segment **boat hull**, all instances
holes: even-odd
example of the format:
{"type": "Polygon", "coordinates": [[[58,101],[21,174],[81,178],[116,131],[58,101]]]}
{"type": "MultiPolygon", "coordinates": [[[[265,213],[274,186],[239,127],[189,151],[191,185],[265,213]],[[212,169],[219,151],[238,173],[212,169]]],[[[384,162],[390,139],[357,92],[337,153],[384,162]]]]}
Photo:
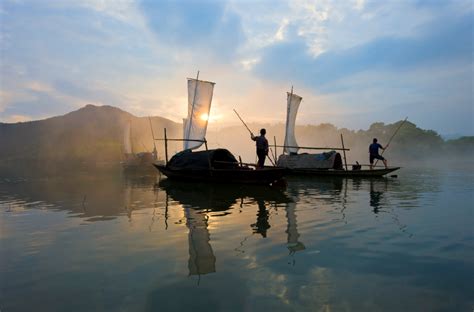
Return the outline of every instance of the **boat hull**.
{"type": "Polygon", "coordinates": [[[287,175],[296,175],[319,176],[328,176],[351,177],[380,177],[400,169],[400,167],[392,167],[390,168],[377,169],[369,170],[371,169],[349,170],[320,169],[303,168],[295,169],[287,169],[287,175]]]}
{"type": "Polygon", "coordinates": [[[167,166],[154,164],[157,169],[168,178],[172,180],[193,181],[215,183],[227,183],[250,184],[268,185],[280,180],[283,178],[287,171],[285,168],[266,168],[255,170],[248,168],[220,169],[205,169],[207,170],[199,169],[195,170],[189,169],[174,169],[167,166]]]}

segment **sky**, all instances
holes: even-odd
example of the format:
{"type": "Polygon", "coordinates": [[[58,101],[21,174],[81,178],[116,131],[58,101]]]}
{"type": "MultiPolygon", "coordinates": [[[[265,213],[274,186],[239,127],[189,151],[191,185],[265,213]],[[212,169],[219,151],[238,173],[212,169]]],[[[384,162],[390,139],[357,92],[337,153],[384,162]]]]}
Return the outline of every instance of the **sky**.
{"type": "Polygon", "coordinates": [[[199,70],[201,79],[215,82],[209,127],[223,127],[240,122],[232,111],[236,109],[247,122],[284,122],[286,117],[286,93],[293,87],[295,93],[303,97],[297,120],[300,125],[327,123],[351,129],[366,129],[374,122],[391,123],[405,118],[425,129],[432,129],[443,135],[474,135],[474,77],[473,52],[474,22],[472,0],[376,0],[334,0],[257,1],[241,0],[217,1],[85,0],[79,1],[1,0],[0,8],[0,122],[15,122],[41,119],[70,112],[88,104],[116,106],[138,116],[158,115],[179,122],[187,115],[187,78],[195,78],[199,70]]]}

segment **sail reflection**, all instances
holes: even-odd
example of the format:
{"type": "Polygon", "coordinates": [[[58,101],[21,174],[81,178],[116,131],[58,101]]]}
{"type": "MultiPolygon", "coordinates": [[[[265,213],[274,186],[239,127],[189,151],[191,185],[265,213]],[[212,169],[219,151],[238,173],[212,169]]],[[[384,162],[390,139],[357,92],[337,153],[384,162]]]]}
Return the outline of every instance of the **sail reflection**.
{"type": "Polygon", "coordinates": [[[189,252],[189,258],[188,263],[189,275],[201,275],[216,272],[215,266],[216,260],[210,241],[210,234],[208,228],[208,215],[198,210],[187,207],[184,208],[187,222],[186,225],[189,230],[188,236],[189,252]]]}
{"type": "Polygon", "coordinates": [[[287,235],[287,247],[291,255],[299,251],[306,249],[305,245],[301,242],[299,240],[300,235],[298,231],[297,223],[296,206],[296,202],[286,203],[285,211],[286,209],[287,229],[286,231],[287,235]]]}

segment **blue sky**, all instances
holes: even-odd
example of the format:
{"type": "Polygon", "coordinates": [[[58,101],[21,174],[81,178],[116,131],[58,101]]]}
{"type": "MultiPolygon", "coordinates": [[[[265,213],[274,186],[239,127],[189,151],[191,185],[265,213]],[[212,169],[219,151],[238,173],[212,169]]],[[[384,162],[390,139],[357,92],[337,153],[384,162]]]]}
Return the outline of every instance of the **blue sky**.
{"type": "Polygon", "coordinates": [[[426,129],[433,129],[444,135],[457,134],[474,135],[473,64],[473,2],[460,0],[398,1],[328,1],[181,1],[95,0],[73,1],[5,0],[0,3],[0,122],[12,122],[39,119],[66,113],[90,103],[117,106],[139,116],[158,115],[178,121],[186,115],[186,78],[195,76],[198,69],[202,79],[216,81],[210,127],[219,127],[238,122],[232,112],[234,107],[249,121],[284,122],[286,109],[286,93],[292,86],[303,98],[296,124],[317,124],[325,122],[353,129],[367,129],[372,122],[379,121],[390,123],[408,116],[409,120],[426,129]]]}

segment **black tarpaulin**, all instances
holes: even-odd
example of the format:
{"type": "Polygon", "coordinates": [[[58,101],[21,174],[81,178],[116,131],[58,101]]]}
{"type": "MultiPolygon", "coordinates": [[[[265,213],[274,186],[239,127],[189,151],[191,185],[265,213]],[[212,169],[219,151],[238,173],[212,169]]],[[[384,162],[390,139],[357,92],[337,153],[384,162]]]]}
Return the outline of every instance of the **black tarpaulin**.
{"type": "Polygon", "coordinates": [[[172,157],[168,163],[168,167],[175,169],[209,169],[209,164],[210,162],[213,168],[234,168],[238,166],[238,163],[235,157],[226,149],[216,149],[210,150],[193,152],[190,150],[186,150],[176,154],[172,157]]]}

